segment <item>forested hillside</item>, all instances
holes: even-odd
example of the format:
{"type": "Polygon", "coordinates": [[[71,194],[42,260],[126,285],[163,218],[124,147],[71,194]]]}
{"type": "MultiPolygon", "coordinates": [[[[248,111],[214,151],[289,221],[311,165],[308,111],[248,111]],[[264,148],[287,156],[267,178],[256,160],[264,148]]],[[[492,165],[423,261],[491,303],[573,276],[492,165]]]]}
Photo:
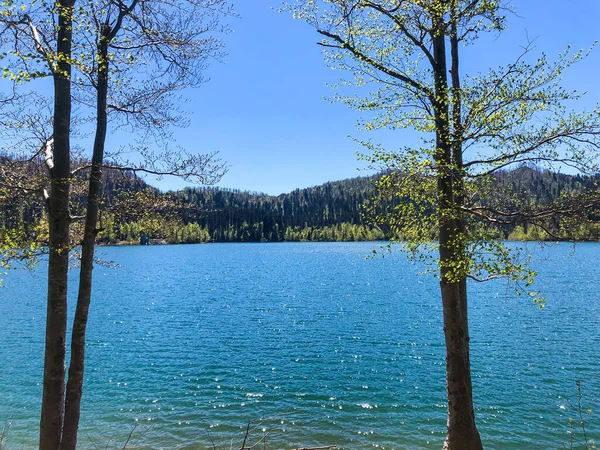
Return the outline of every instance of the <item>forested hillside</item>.
{"type": "MultiPolygon", "coordinates": [[[[178,192],[165,194],[181,203],[174,215],[134,221],[116,221],[100,235],[104,242],[128,241],[135,242],[145,233],[154,239],[162,239],[168,242],[261,242],[302,241],[350,241],[386,239],[391,237],[389,231],[371,225],[368,217],[363,217],[364,211],[363,205],[376,194],[375,182],[379,176],[353,178],[302,189],[278,196],[212,187],[188,188],[178,192]]],[[[561,197],[597,188],[597,178],[576,176],[527,167],[522,167],[512,171],[497,171],[492,182],[491,195],[504,195],[507,200],[503,202],[508,210],[515,207],[549,205],[561,197]]],[[[536,228],[528,228],[526,223],[499,227],[498,231],[503,237],[513,239],[555,239],[556,235],[550,235],[536,228]]],[[[596,226],[585,224],[574,234],[577,239],[598,239],[600,235],[596,226]]],[[[488,200],[484,198],[477,200],[483,204],[488,200]]],[[[592,216],[593,221],[599,217],[592,216]]]]}
{"type": "Polygon", "coordinates": [[[366,225],[361,215],[363,205],[374,193],[373,177],[360,177],[298,190],[278,196],[212,187],[187,188],[178,192],[165,194],[182,202],[177,216],[162,220],[138,221],[131,223],[115,223],[113,228],[102,233],[101,238],[107,241],[126,241],[138,239],[142,233],[149,233],[154,239],[164,239],[168,242],[204,242],[208,241],[227,242],[273,242],[306,240],[311,241],[348,241],[385,239],[384,233],[377,228],[366,225]]]}
{"type": "MultiPolygon", "coordinates": [[[[279,196],[214,187],[190,187],[177,192],[162,193],[131,174],[118,171],[106,171],[102,199],[103,206],[100,218],[98,241],[105,244],[126,243],[136,244],[143,240],[152,243],[327,241],[356,241],[389,239],[391,232],[372,225],[362,206],[376,195],[375,184],[379,176],[359,177],[296,190],[279,196]]],[[[568,175],[529,167],[523,167],[510,171],[495,172],[489,198],[477,199],[479,203],[498,202],[497,195],[507,199],[500,202],[508,211],[515,207],[549,205],[562,197],[597,188],[598,178],[568,175]]],[[[3,197],[2,202],[1,230],[19,229],[34,233],[42,229],[46,220],[41,201],[26,201],[27,197],[22,192],[14,197],[3,197]]],[[[561,232],[558,221],[552,233],[522,224],[518,224],[499,227],[500,236],[511,239],[555,239],[561,232]]],[[[600,232],[595,224],[585,223],[569,233],[576,238],[584,240],[599,240],[600,232]]],[[[85,198],[75,195],[72,204],[72,213],[78,215],[85,211],[85,198]]],[[[591,222],[598,221],[600,215],[591,213],[591,222]]]]}
{"type": "MultiPolygon", "coordinates": [[[[572,175],[527,167],[521,167],[511,171],[499,171],[495,173],[491,184],[490,197],[501,197],[500,201],[494,199],[495,204],[509,212],[520,210],[525,214],[529,211],[543,211],[545,206],[548,211],[562,209],[566,212],[555,213],[552,218],[536,226],[530,226],[527,222],[499,227],[505,238],[516,240],[600,240],[600,211],[594,207],[587,207],[588,213],[584,216],[580,216],[576,219],[571,217],[568,210],[569,199],[577,197],[577,195],[595,192],[599,189],[600,176],[590,176],[572,175]]],[[[485,204],[493,200],[484,198],[479,200],[479,204],[485,204]]]]}

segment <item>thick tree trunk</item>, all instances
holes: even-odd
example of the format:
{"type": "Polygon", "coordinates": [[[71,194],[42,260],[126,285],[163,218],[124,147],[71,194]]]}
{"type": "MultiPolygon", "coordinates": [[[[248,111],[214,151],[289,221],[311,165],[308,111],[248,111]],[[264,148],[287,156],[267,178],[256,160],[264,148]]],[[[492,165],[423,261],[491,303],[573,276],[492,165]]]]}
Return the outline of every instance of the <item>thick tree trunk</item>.
{"type": "Polygon", "coordinates": [[[71,18],[74,0],[58,0],[56,5],[59,12],[57,32],[57,54],[59,55],[57,69],[54,75],[54,112],[53,135],[54,139],[53,166],[50,171],[51,187],[48,204],[49,214],[49,242],[48,287],[43,388],[40,424],[40,450],[55,450],[59,448],[63,421],[65,382],[65,362],[67,311],[67,297],[69,254],[69,232],[70,222],[69,207],[70,185],[70,133],[71,111],[70,57],[71,53],[71,18]]]}
{"type": "MultiPolygon", "coordinates": [[[[462,151],[452,139],[450,114],[446,55],[445,32],[439,31],[433,38],[435,66],[434,70],[436,98],[435,106],[436,124],[436,160],[438,171],[439,227],[440,282],[444,322],[444,331],[446,347],[446,367],[448,410],[447,435],[443,446],[444,450],[482,450],[481,440],[475,424],[474,411],[472,401],[472,385],[470,371],[466,276],[456,263],[463,263],[464,251],[464,223],[460,209],[462,198],[462,166],[462,155],[456,155],[462,151]]],[[[453,110],[455,120],[460,114],[460,107],[453,110]]]]}
{"type": "Polygon", "coordinates": [[[109,27],[104,26],[98,48],[98,59],[99,63],[97,93],[97,116],[96,129],[88,191],[88,200],[84,233],[81,254],[81,264],[78,297],[72,332],[71,347],[71,355],[65,405],[64,428],[60,450],[76,450],[81,401],[83,390],[86,332],[89,308],[91,300],[93,263],[100,195],[102,184],[102,169],[107,128],[108,62],[107,56],[109,27]]]}

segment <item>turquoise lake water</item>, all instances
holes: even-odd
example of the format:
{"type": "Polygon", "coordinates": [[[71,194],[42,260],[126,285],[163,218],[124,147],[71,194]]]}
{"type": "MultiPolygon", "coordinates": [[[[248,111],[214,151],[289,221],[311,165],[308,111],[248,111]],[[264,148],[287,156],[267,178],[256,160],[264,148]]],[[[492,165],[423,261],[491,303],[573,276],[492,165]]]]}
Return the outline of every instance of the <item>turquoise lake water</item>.
{"type": "MultiPolygon", "coordinates": [[[[364,260],[377,243],[288,243],[284,244],[226,244],[100,248],[99,257],[119,263],[119,268],[96,267],[93,302],[89,324],[85,389],[79,448],[121,448],[135,425],[130,444],[134,448],[195,449],[214,448],[240,448],[247,422],[267,418],[252,435],[255,440],[268,430],[270,450],[334,444],[343,449],[441,449],[446,423],[443,337],[438,283],[431,277],[414,275],[420,270],[397,254],[371,260],[364,260]]],[[[536,286],[546,294],[547,306],[541,311],[526,297],[517,297],[504,281],[470,285],[471,354],[477,422],[486,449],[559,449],[568,441],[569,419],[577,414],[566,399],[576,404],[576,379],[582,381],[583,407],[595,410],[585,421],[590,436],[600,438],[600,244],[581,244],[574,249],[566,244],[542,248],[530,243],[540,275],[536,286]]],[[[0,292],[0,422],[11,422],[8,449],[35,448],[41,387],[45,300],[44,269],[9,273],[0,292]]]]}

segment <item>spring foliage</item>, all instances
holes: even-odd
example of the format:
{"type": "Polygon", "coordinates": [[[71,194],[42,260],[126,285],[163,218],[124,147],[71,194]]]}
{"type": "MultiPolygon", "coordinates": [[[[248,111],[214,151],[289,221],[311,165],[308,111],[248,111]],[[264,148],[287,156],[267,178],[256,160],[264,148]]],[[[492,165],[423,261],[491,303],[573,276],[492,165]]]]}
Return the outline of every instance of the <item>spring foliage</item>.
{"type": "Polygon", "coordinates": [[[494,174],[526,164],[559,171],[567,168],[574,173],[593,174],[598,172],[600,141],[600,109],[576,110],[583,93],[561,87],[561,75],[587,55],[588,51],[569,48],[553,59],[543,54],[534,57],[531,43],[510,64],[461,75],[459,68],[460,55],[465,46],[475,44],[482,33],[498,33],[504,29],[509,11],[500,0],[473,1],[319,0],[298,0],[284,8],[313,26],[322,37],[325,58],[332,68],[350,74],[338,83],[335,99],[363,113],[360,125],[364,130],[389,129],[413,129],[422,137],[422,145],[417,148],[386,149],[369,141],[361,141],[366,149],[362,157],[387,174],[378,181],[378,196],[371,209],[373,223],[389,226],[400,239],[399,245],[412,258],[425,260],[436,273],[444,272],[450,281],[468,277],[479,281],[502,277],[528,287],[535,276],[522,252],[506,245],[502,240],[506,235],[497,231],[504,226],[528,230],[535,229],[538,236],[564,238],[581,236],[579,226],[590,221],[589,213],[600,205],[597,186],[578,192],[563,192],[550,203],[541,204],[506,185],[499,189],[494,174]],[[443,260],[434,256],[439,245],[434,238],[449,225],[452,256],[443,260]],[[434,47],[442,35],[449,44],[447,69],[434,47]],[[440,179],[449,186],[446,194],[440,191],[440,179]]]}

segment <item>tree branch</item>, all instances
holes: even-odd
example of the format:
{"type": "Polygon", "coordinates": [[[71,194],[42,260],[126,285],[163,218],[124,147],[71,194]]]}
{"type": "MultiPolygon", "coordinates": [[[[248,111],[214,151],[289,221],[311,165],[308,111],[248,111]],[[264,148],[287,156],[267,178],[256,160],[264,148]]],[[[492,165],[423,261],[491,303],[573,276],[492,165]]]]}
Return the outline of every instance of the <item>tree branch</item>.
{"type": "Polygon", "coordinates": [[[379,12],[387,17],[395,23],[399,27],[403,34],[409,38],[412,43],[422,51],[429,61],[432,67],[436,66],[435,59],[425,44],[422,38],[418,38],[407,29],[402,19],[395,15],[393,13],[399,9],[402,3],[401,1],[396,7],[391,10],[387,10],[380,5],[376,4],[369,0],[364,0],[363,5],[371,8],[379,12]]]}
{"type": "MultiPolygon", "coordinates": [[[[318,33],[331,39],[340,44],[340,48],[351,52],[358,59],[365,62],[380,71],[391,77],[399,80],[415,88],[429,97],[432,102],[435,98],[430,89],[411,78],[403,74],[388,68],[379,63],[356,48],[356,47],[342,39],[339,35],[331,33],[327,31],[318,29],[318,33]]],[[[323,43],[319,43],[319,45],[324,45],[323,43]]]]}

